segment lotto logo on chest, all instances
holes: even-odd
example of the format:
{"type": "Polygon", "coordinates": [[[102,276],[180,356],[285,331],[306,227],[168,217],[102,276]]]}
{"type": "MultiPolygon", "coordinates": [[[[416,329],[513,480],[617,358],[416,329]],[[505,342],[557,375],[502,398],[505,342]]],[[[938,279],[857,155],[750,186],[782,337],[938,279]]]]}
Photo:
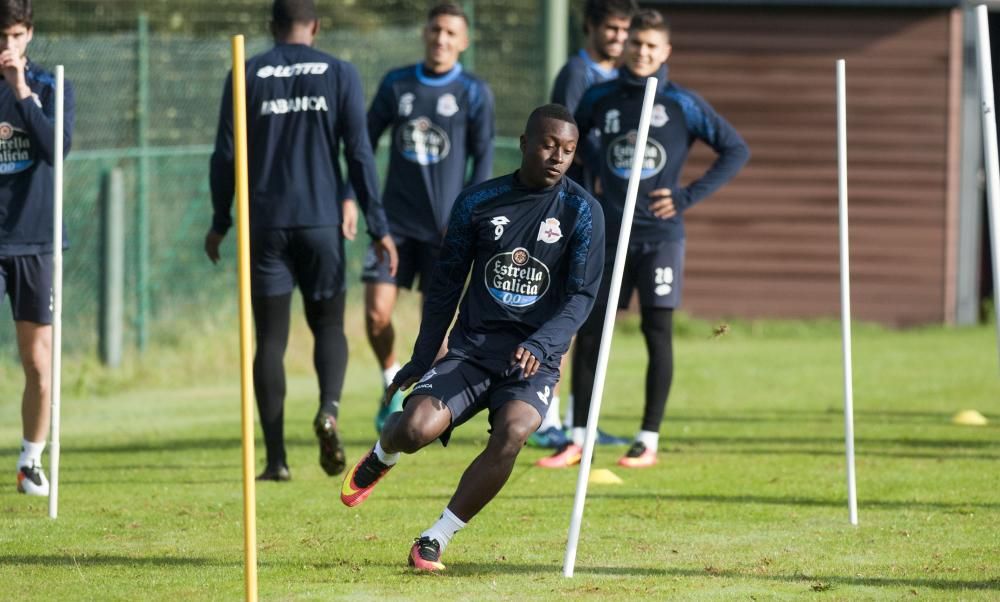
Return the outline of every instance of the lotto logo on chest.
{"type": "Polygon", "coordinates": [[[512,251],[496,254],[485,265],[485,286],[495,301],[504,306],[512,308],[524,308],[533,305],[546,294],[550,283],[550,274],[547,265],[533,256],[524,248],[518,247],[512,251]]]}

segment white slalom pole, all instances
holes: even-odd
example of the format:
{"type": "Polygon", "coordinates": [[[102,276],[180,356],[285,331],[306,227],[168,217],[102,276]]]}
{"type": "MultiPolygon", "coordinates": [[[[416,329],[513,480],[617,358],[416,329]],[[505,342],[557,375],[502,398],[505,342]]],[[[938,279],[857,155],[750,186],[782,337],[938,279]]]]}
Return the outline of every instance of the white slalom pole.
{"type": "Polygon", "coordinates": [[[846,122],[846,90],[845,59],[840,59],[836,61],[837,87],[837,127],[838,161],[839,217],[842,342],[843,346],[844,410],[848,497],[850,524],[858,525],[854,449],[853,386],[853,376],[851,346],[850,274],[849,257],[846,122]]]}
{"type": "Polygon", "coordinates": [[[54,169],[53,188],[54,203],[53,220],[53,306],[51,380],[51,429],[50,462],[49,518],[56,519],[58,514],[58,499],[60,440],[61,368],[63,253],[63,149],[64,127],[64,66],[58,65],[55,70],[56,81],[53,165],[54,169]]]}
{"type": "MultiPolygon", "coordinates": [[[[991,44],[988,26],[988,9],[984,4],[976,7],[978,65],[982,104],[982,125],[984,136],[984,157],[991,231],[995,313],[1000,311],[1000,165],[998,165],[998,150],[997,131],[991,58],[991,44]]],[[[996,321],[998,348],[1000,354],[1000,317],[996,321]]]]}
{"type": "Polygon", "coordinates": [[[602,398],[624,267],[648,134],[651,113],[658,82],[656,78],[650,77],[647,81],[640,119],[619,237],[596,370],[583,453],[580,466],[563,571],[565,577],[573,577],[585,501],[602,398]]]}

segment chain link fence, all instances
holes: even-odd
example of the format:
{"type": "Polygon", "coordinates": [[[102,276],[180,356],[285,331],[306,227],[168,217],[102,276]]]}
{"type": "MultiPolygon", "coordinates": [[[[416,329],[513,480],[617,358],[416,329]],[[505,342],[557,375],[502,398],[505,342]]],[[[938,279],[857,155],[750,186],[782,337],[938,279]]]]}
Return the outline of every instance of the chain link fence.
{"type": "MultiPolygon", "coordinates": [[[[224,266],[213,266],[203,255],[202,243],[211,215],[208,182],[208,161],[214,137],[224,77],[230,65],[230,34],[247,34],[247,55],[263,51],[272,44],[265,30],[270,4],[267,0],[220,0],[207,4],[182,1],[137,1],[48,0],[36,3],[35,36],[29,55],[49,70],[62,63],[76,93],[76,127],[65,174],[65,220],[71,246],[64,259],[64,349],[73,355],[97,352],[102,273],[101,181],[113,167],[123,170],[125,185],[125,350],[174,341],[176,332],[201,328],[235,312],[235,236],[227,237],[224,266]]],[[[520,160],[516,141],[529,110],[548,99],[548,88],[543,69],[542,5],[540,0],[478,0],[463,3],[473,21],[473,47],[462,57],[465,65],[488,81],[496,94],[498,135],[494,175],[512,171],[520,160]]],[[[319,2],[323,14],[317,47],[357,65],[370,100],[380,79],[389,68],[419,61],[423,55],[420,33],[428,3],[396,0],[319,2]]],[[[0,357],[16,358],[12,323],[6,307],[0,325],[0,357]]],[[[350,284],[355,288],[366,241],[360,239],[349,246],[350,284]]],[[[386,161],[383,144],[378,157],[381,174],[386,161]]]]}

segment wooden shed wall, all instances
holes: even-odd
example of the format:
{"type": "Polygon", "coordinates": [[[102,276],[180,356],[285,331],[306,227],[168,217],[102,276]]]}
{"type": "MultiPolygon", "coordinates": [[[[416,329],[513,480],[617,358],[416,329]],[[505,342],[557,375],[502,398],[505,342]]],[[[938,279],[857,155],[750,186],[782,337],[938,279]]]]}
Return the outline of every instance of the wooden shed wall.
{"type": "MultiPolygon", "coordinates": [[[[751,162],[732,183],[688,213],[688,251],[684,306],[688,311],[701,316],[788,317],[835,316],[839,311],[839,275],[836,146],[835,59],[847,59],[848,130],[851,219],[852,304],[856,318],[900,325],[945,321],[949,203],[955,184],[954,112],[957,108],[952,45],[956,34],[950,10],[670,7],[663,9],[673,28],[671,78],[701,94],[742,133],[752,150],[751,162]]],[[[703,172],[715,155],[699,142],[685,171],[685,183],[703,172]]]]}

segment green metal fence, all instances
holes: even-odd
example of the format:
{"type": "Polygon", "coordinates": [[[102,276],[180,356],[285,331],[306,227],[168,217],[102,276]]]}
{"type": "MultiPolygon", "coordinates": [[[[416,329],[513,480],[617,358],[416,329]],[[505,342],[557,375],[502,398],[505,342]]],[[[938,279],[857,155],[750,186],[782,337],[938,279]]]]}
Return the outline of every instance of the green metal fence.
{"type": "MultiPolygon", "coordinates": [[[[126,352],[169,340],[175,331],[217,321],[221,313],[235,311],[234,235],[226,240],[224,265],[214,266],[203,256],[202,241],[210,219],[208,167],[224,77],[230,63],[228,34],[248,32],[247,54],[263,51],[271,45],[262,28],[269,2],[256,2],[258,15],[249,20],[242,0],[217,1],[203,14],[170,12],[171,3],[65,1],[36,3],[36,35],[29,52],[32,59],[49,68],[63,63],[76,92],[76,124],[72,150],[66,163],[65,221],[71,246],[64,259],[64,342],[67,353],[93,353],[97,350],[102,262],[100,189],[103,175],[115,167],[124,171],[126,216],[124,333],[126,352]],[[200,18],[212,17],[207,32],[200,18]],[[148,18],[139,9],[151,9],[148,18]]],[[[475,21],[474,48],[464,57],[492,86],[497,98],[499,134],[494,174],[512,171],[519,159],[516,140],[528,111],[547,98],[541,34],[543,12],[539,0],[465,2],[475,21]]],[[[387,68],[418,61],[423,55],[420,39],[423,11],[396,14],[391,7],[412,5],[408,2],[370,1],[363,15],[389,7],[381,22],[368,21],[345,28],[330,27],[323,31],[315,46],[354,63],[362,74],[368,100],[387,68]]],[[[0,320],[0,358],[16,356],[12,326],[6,306],[0,320]]],[[[365,242],[360,239],[348,247],[351,284],[355,283],[365,242]]],[[[384,147],[379,154],[380,169],[385,162],[384,147]]]]}

